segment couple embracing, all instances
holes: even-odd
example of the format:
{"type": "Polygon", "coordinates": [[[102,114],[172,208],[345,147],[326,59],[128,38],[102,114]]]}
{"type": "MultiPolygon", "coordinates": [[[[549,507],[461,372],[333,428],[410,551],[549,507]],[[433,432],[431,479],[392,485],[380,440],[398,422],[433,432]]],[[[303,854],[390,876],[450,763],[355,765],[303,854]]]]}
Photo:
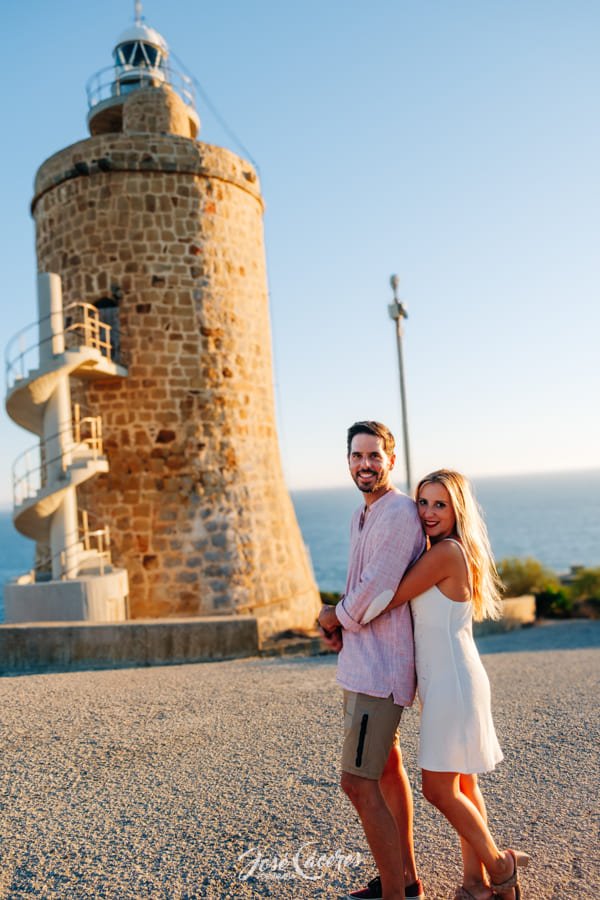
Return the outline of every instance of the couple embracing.
{"type": "Polygon", "coordinates": [[[460,837],[463,861],[463,883],[456,891],[455,900],[521,900],[518,870],[529,862],[526,854],[498,848],[488,828],[486,810],[476,775],[492,770],[502,757],[492,722],[489,683],[472,637],[472,619],[498,618],[500,601],[499,584],[484,524],[467,480],[457,472],[442,469],[423,478],[416,489],[416,504],[392,486],[391,473],[395,460],[393,435],[381,422],[361,421],[349,427],[347,439],[348,463],[352,478],[364,497],[365,505],[353,515],[346,592],[335,608],[323,607],[318,619],[328,644],[339,653],[337,678],[344,691],[344,737],[341,786],[357,810],[379,874],[367,887],[346,895],[359,900],[424,900],[425,892],[416,868],[412,834],[413,800],[399,745],[398,728],[403,708],[413,702],[417,677],[421,711],[419,759],[424,796],[445,815],[460,837]]]}

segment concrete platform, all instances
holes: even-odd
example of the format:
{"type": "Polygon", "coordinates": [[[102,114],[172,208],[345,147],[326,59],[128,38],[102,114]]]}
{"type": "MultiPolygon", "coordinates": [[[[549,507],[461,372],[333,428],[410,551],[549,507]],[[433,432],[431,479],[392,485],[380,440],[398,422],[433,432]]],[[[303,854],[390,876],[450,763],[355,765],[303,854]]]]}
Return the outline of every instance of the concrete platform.
{"type": "Polygon", "coordinates": [[[190,663],[255,656],[259,648],[257,620],[251,616],[224,616],[169,619],[135,620],[122,623],[100,624],[81,622],[55,622],[0,625],[0,675],[130,667],[190,663]]]}

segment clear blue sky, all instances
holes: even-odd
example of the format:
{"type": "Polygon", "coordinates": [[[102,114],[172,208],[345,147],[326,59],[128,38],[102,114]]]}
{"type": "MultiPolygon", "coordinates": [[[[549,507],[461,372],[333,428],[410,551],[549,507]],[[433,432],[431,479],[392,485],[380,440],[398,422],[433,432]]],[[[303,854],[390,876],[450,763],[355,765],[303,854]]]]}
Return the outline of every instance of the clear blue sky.
{"type": "MultiPolygon", "coordinates": [[[[288,483],[292,488],[346,483],[344,440],[346,426],[357,418],[380,418],[401,434],[394,329],[387,313],[390,274],[397,271],[409,313],[404,344],[414,474],[453,465],[472,475],[592,468],[600,465],[599,257],[600,193],[599,56],[600,6],[596,0],[379,0],[305,0],[304,4],[242,0],[202,3],[197,0],[145,0],[142,13],[196,77],[259,165],[267,210],[265,219],[280,443],[288,483]]],[[[116,38],[133,20],[133,0],[32,1],[3,5],[3,139],[0,145],[3,342],[35,318],[35,266],[29,205],[36,168],[52,153],[87,136],[85,82],[96,70],[109,65],[116,38]]],[[[33,440],[1,414],[0,503],[10,501],[10,464],[33,440]]],[[[201,139],[238,150],[200,100],[201,139]]]]}

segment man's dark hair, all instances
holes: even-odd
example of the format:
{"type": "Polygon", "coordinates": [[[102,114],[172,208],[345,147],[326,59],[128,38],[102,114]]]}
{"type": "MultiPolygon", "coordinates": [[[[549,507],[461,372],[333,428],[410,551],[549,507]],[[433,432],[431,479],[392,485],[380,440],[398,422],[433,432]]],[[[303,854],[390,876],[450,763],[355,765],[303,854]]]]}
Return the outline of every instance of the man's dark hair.
{"type": "Polygon", "coordinates": [[[350,456],[352,440],[358,434],[367,434],[375,436],[381,439],[384,451],[389,456],[393,456],[395,448],[395,438],[389,429],[383,423],[368,420],[355,422],[348,430],[347,435],[347,455],[350,456]]]}

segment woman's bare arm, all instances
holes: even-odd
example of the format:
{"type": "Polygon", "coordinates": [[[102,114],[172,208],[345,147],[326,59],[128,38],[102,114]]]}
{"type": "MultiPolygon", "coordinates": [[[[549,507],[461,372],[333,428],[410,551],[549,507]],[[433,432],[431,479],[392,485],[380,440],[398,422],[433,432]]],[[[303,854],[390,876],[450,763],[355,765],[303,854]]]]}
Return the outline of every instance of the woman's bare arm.
{"type": "Polygon", "coordinates": [[[400,606],[423,593],[457,571],[455,551],[459,548],[453,548],[449,542],[441,541],[420,557],[412,567],[407,570],[385,611],[400,606]]]}

